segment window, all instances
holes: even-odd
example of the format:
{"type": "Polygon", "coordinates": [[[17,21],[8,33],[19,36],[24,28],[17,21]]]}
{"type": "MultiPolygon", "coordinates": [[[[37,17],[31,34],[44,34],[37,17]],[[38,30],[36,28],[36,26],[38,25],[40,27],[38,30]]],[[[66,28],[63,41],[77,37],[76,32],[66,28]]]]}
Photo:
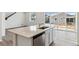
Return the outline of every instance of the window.
{"type": "Polygon", "coordinates": [[[75,22],[75,18],[67,18],[66,21],[67,25],[73,25],[75,22]]]}
{"type": "Polygon", "coordinates": [[[57,19],[58,18],[55,18],[55,22],[57,19]]]}
{"type": "Polygon", "coordinates": [[[49,23],[54,26],[54,28],[60,29],[71,30],[75,31],[76,30],[75,26],[76,27],[75,21],[76,22],[75,16],[76,16],[75,12],[69,13],[69,14],[65,12],[61,13],[63,12],[59,12],[53,13],[55,12],[51,12],[49,13],[45,13],[45,22],[48,23],[49,23]],[[73,14],[72,15],[72,13],[73,13],[73,14]]]}
{"type": "Polygon", "coordinates": [[[66,18],[66,22],[68,23],[69,22],[69,18],[66,18]]]}
{"type": "Polygon", "coordinates": [[[46,15],[45,16],[45,23],[50,23],[50,16],[46,15]]]}
{"type": "Polygon", "coordinates": [[[72,18],[70,18],[70,22],[73,22],[74,19],[72,18]]]}
{"type": "Polygon", "coordinates": [[[31,15],[31,21],[35,21],[36,17],[36,16],[35,12],[32,12],[31,15]]]}
{"type": "Polygon", "coordinates": [[[75,30],[75,18],[66,18],[66,26],[68,29],[72,29],[75,30]]]}

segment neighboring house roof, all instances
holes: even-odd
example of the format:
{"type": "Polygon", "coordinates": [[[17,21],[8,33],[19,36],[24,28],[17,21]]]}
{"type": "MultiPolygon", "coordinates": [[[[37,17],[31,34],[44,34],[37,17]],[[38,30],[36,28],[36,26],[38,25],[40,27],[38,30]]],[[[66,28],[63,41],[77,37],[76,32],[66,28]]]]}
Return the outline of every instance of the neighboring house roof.
{"type": "Polygon", "coordinates": [[[58,14],[58,12],[45,12],[45,14],[49,16],[53,16],[58,14]]]}
{"type": "Polygon", "coordinates": [[[68,17],[75,17],[75,12],[61,12],[57,13],[52,15],[53,14],[49,15],[52,17],[63,16],[61,15],[68,17]]]}

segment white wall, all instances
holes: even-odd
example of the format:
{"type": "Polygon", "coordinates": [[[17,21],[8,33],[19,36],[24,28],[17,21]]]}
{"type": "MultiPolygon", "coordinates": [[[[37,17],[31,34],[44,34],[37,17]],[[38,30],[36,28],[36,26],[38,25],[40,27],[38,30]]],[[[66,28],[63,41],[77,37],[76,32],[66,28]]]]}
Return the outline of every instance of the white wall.
{"type": "Polygon", "coordinates": [[[5,13],[0,12],[0,39],[1,41],[2,37],[4,31],[5,33],[3,25],[4,16],[3,18],[4,14],[5,13]]]}
{"type": "Polygon", "coordinates": [[[26,25],[25,18],[25,13],[21,12],[17,12],[17,13],[9,18],[10,19],[5,20],[5,27],[8,28],[12,28],[22,26],[26,25]]]}
{"type": "Polygon", "coordinates": [[[77,42],[79,46],[79,12],[77,12],[77,42]]]}
{"type": "Polygon", "coordinates": [[[2,22],[1,15],[1,11],[0,14],[0,40],[2,36],[2,22]]]}
{"type": "Polygon", "coordinates": [[[7,20],[5,20],[6,13],[2,12],[4,13],[0,13],[0,38],[3,36],[5,36],[5,29],[10,28],[12,28],[22,26],[26,25],[25,17],[25,13],[19,12],[18,12],[7,20]]]}
{"type": "Polygon", "coordinates": [[[2,36],[5,36],[5,13],[3,11],[2,16],[2,36]]]}
{"type": "Polygon", "coordinates": [[[25,16],[26,18],[26,25],[29,26],[33,24],[34,22],[29,21],[31,20],[31,12],[27,12],[25,16]]]}
{"type": "Polygon", "coordinates": [[[37,24],[45,23],[45,13],[43,12],[38,12],[36,13],[37,17],[36,16],[37,22],[36,20],[37,24]]]}

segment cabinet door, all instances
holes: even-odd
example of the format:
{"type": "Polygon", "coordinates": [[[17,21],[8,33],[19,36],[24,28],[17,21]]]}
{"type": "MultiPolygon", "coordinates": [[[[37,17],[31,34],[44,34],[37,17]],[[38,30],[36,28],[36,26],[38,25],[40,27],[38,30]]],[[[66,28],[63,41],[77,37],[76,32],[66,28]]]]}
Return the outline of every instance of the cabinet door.
{"type": "Polygon", "coordinates": [[[56,29],[53,29],[53,40],[64,40],[65,38],[65,31],[60,30],[56,29]]]}
{"type": "Polygon", "coordinates": [[[49,46],[50,42],[50,30],[46,30],[48,31],[45,31],[45,46],[49,46]]]}
{"type": "Polygon", "coordinates": [[[57,30],[55,29],[53,29],[53,40],[56,40],[57,38],[57,30]]]}
{"type": "Polygon", "coordinates": [[[55,29],[53,31],[53,40],[55,45],[60,45],[58,44],[62,45],[61,42],[62,44],[65,39],[65,32],[61,30],[55,29]]]}
{"type": "Polygon", "coordinates": [[[65,33],[66,34],[64,30],[57,30],[57,39],[60,40],[65,40],[65,35],[66,37],[65,33]]]}
{"type": "Polygon", "coordinates": [[[56,40],[58,41],[55,41],[55,46],[76,46],[76,44],[71,42],[71,41],[60,40],[56,40]]]}
{"type": "Polygon", "coordinates": [[[76,33],[67,31],[62,30],[58,30],[54,29],[53,32],[53,38],[55,45],[66,46],[72,46],[77,44],[76,33]]]}
{"type": "Polygon", "coordinates": [[[72,43],[76,43],[77,42],[76,33],[77,32],[67,31],[66,34],[66,40],[70,41],[72,43]]]}

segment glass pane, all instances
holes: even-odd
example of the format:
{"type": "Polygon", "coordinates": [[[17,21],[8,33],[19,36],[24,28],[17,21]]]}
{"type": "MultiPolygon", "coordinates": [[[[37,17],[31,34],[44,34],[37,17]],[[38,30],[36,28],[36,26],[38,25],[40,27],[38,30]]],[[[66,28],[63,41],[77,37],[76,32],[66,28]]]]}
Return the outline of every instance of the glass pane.
{"type": "Polygon", "coordinates": [[[76,13],[74,12],[69,12],[71,13],[67,13],[66,23],[67,27],[68,30],[75,31],[76,29],[76,22],[75,24],[76,20],[76,13]]]}
{"type": "Polygon", "coordinates": [[[59,12],[45,12],[45,23],[48,24],[49,24],[53,27],[57,28],[57,24],[58,20],[57,22],[58,19],[54,16],[59,12]]]}
{"type": "Polygon", "coordinates": [[[35,12],[32,12],[31,15],[31,21],[35,21],[36,17],[36,16],[35,12]]]}

